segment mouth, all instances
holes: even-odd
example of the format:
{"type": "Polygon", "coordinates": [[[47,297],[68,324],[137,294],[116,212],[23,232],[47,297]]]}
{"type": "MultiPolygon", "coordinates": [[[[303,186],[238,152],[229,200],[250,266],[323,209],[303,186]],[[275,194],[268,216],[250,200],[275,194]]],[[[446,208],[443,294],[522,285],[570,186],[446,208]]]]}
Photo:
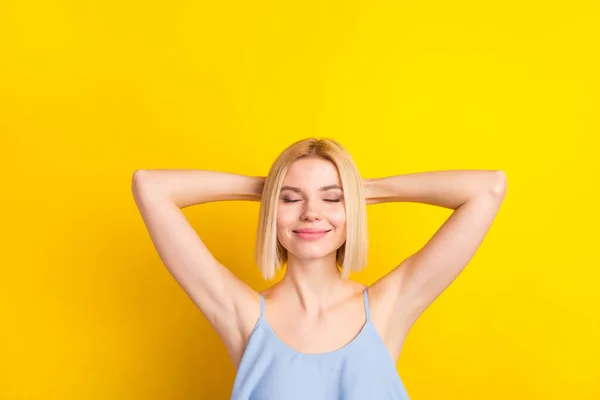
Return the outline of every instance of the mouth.
{"type": "Polygon", "coordinates": [[[332,230],[314,230],[302,229],[300,230],[293,230],[293,233],[297,236],[302,239],[309,240],[313,240],[318,239],[323,237],[332,230]]]}

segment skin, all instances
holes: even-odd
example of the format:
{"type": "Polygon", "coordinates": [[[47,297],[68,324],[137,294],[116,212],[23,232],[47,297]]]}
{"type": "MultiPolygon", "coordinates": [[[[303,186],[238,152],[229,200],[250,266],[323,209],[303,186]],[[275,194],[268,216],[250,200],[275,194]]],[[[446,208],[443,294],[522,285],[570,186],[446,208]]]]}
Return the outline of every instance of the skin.
{"type": "MultiPolygon", "coordinates": [[[[346,224],[344,202],[327,202],[342,196],[340,191],[320,191],[319,187],[341,183],[334,165],[322,159],[302,159],[296,161],[286,175],[284,185],[297,188],[298,192],[281,191],[278,206],[277,232],[279,240],[289,252],[289,262],[283,279],[265,290],[265,319],[281,340],[297,352],[322,353],[339,349],[355,337],[366,322],[362,296],[365,285],[341,278],[335,264],[335,252],[343,242],[346,224]],[[292,231],[309,226],[332,229],[325,238],[308,243],[298,238],[292,231]]],[[[466,267],[485,237],[504,199],[507,185],[503,170],[446,170],[407,174],[362,180],[367,205],[388,202],[417,202],[451,209],[452,213],[426,244],[368,287],[371,320],[393,359],[397,363],[406,335],[419,317],[466,267]]],[[[265,178],[205,170],[137,170],[132,177],[132,193],[157,252],[170,273],[197,306],[223,341],[236,370],[260,314],[259,294],[215,258],[200,239],[180,209],[192,205],[225,200],[260,200],[265,178]]]]}
{"type": "Polygon", "coordinates": [[[281,340],[297,351],[308,353],[322,353],[338,349],[351,340],[360,330],[365,321],[364,305],[362,295],[365,285],[349,280],[342,279],[336,264],[336,252],[346,240],[346,213],[341,181],[337,168],[331,161],[315,158],[305,158],[295,161],[284,178],[278,203],[277,224],[278,240],[288,252],[288,262],[285,274],[279,282],[263,292],[265,299],[265,318],[281,340]],[[304,240],[293,231],[300,228],[312,228],[329,230],[326,236],[316,240],[304,240]],[[341,189],[319,190],[334,185],[341,189]],[[285,190],[288,186],[296,190],[285,190]]]}

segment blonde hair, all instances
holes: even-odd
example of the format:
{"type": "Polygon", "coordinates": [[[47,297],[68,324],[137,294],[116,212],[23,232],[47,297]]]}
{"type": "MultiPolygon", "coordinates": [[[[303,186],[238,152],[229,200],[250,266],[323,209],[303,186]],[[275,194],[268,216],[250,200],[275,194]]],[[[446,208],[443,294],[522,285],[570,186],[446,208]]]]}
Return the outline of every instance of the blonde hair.
{"type": "Polygon", "coordinates": [[[342,278],[348,278],[351,271],[360,271],[366,266],[368,242],[366,210],[366,203],[363,192],[362,180],[355,163],[346,149],[337,141],[330,139],[307,138],[293,143],[280,154],[271,167],[265,181],[260,207],[255,254],[255,261],[261,271],[263,278],[267,280],[273,279],[277,269],[281,268],[288,258],[287,250],[280,244],[277,238],[277,206],[282,183],[290,166],[298,159],[308,157],[319,158],[333,162],[336,166],[340,175],[344,194],[346,214],[346,242],[337,250],[336,259],[337,266],[342,269],[342,278]]]}

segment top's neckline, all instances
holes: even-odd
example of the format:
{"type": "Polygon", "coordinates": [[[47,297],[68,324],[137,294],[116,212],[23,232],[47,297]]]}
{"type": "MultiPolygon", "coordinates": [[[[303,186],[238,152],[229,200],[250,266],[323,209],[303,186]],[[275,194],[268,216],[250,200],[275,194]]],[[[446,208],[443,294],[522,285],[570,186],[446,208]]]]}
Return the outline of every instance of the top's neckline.
{"type": "Polygon", "coordinates": [[[267,329],[280,345],[285,348],[290,352],[296,355],[307,357],[321,357],[334,356],[342,353],[347,350],[355,344],[360,338],[363,335],[367,325],[370,321],[366,319],[358,333],[348,342],[340,347],[336,349],[329,351],[317,353],[313,353],[303,352],[296,349],[289,345],[285,342],[277,335],[268,322],[264,316],[261,319],[267,329]]]}
{"type": "MultiPolygon", "coordinates": [[[[260,320],[262,321],[270,333],[280,345],[288,351],[296,355],[307,357],[318,357],[333,356],[343,352],[354,345],[364,333],[365,330],[370,321],[369,315],[370,313],[368,301],[368,286],[365,286],[363,293],[363,302],[365,309],[365,321],[358,332],[350,341],[338,348],[330,351],[315,353],[309,353],[300,351],[295,349],[284,341],[277,335],[268,322],[265,317],[264,312],[261,312],[260,320]]],[[[262,294],[260,294],[262,303],[264,302],[262,294]]]]}

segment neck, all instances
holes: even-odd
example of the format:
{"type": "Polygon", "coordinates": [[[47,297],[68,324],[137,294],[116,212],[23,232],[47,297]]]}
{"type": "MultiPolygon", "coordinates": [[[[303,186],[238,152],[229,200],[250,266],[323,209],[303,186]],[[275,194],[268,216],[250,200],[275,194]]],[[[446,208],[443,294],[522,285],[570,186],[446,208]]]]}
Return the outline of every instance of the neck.
{"type": "Polygon", "coordinates": [[[292,297],[290,300],[297,301],[307,314],[317,315],[335,299],[338,292],[344,285],[344,281],[337,267],[335,252],[323,258],[306,260],[299,259],[288,253],[288,258],[286,272],[280,283],[287,287],[292,297]]]}

